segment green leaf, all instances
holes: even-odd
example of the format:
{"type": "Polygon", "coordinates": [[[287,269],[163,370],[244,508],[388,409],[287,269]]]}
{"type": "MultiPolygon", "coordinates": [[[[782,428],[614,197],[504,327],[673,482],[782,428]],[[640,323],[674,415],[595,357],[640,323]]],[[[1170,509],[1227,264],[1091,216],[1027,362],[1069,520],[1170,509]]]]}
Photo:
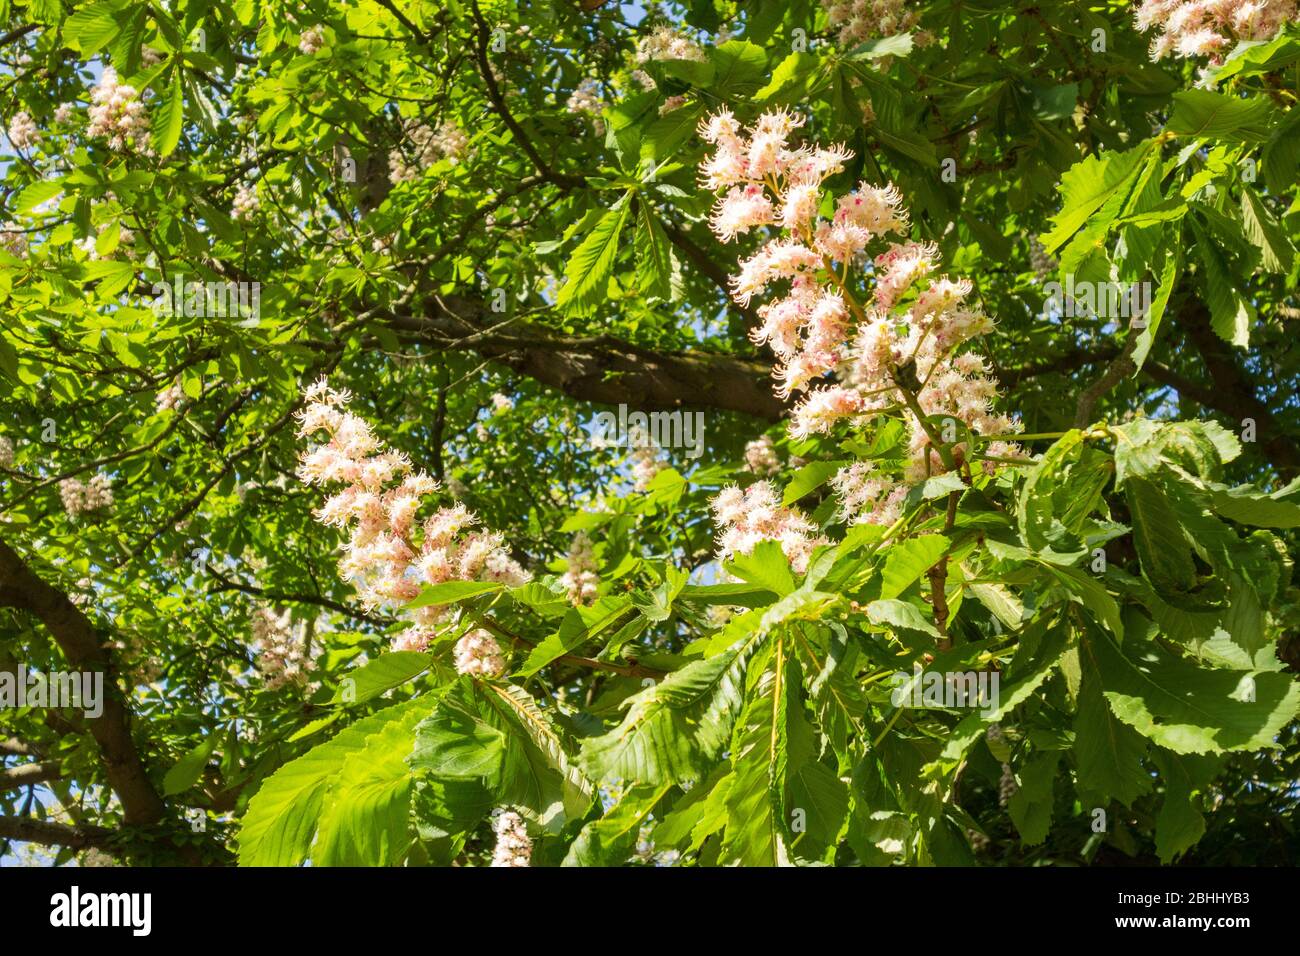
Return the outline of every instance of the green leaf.
{"type": "Polygon", "coordinates": [[[475,689],[482,701],[480,712],[489,723],[508,732],[500,795],[501,802],[532,810],[543,824],[548,826],[585,815],[593,797],[592,783],[571,758],[571,740],[529,693],[517,685],[489,682],[476,685],[475,689]]]}
{"type": "Polygon", "coordinates": [[[948,549],[950,542],[944,535],[928,534],[893,544],[889,549],[883,571],[880,595],[882,599],[895,598],[923,576],[933,566],[948,549]]]}
{"type": "Polygon", "coordinates": [[[83,58],[88,58],[106,46],[120,32],[122,20],[116,3],[101,3],[89,6],[76,12],[64,22],[62,32],[65,43],[70,47],[79,51],[83,58]]]}
{"type": "Polygon", "coordinates": [[[478,779],[494,794],[500,788],[507,736],[501,729],[484,721],[458,695],[450,694],[416,728],[414,746],[407,763],[414,772],[426,772],[437,778],[478,779]]]}
{"type": "Polygon", "coordinates": [[[1242,222],[1245,236],[1261,253],[1261,265],[1268,271],[1279,273],[1289,273],[1295,260],[1295,248],[1265,207],[1262,201],[1252,188],[1244,187],[1242,194],[1242,222]]]}
{"type": "Polygon", "coordinates": [[[642,292],[649,296],[656,296],[666,301],[673,301],[672,283],[674,268],[673,254],[664,230],[647,203],[641,202],[640,207],[639,225],[636,231],[637,283],[642,292]]]}
{"type": "Polygon", "coordinates": [[[628,203],[624,202],[617,207],[606,212],[573,253],[566,268],[566,283],[559,291],[556,302],[559,308],[573,315],[590,314],[605,297],[608,283],[619,246],[619,238],[628,214],[628,203]]]}
{"type": "Polygon", "coordinates": [[[413,651],[390,651],[345,674],[331,702],[336,703],[363,703],[407,682],[426,671],[430,665],[429,654],[413,651]]]}
{"type": "Polygon", "coordinates": [[[1201,840],[1206,828],[1204,818],[1196,804],[1196,795],[1204,790],[1222,766],[1222,762],[1214,758],[1177,755],[1156,747],[1154,757],[1165,785],[1164,797],[1156,822],[1156,852],[1162,863],[1170,863],[1201,840]]]}
{"type": "Polygon", "coordinates": [[[1122,152],[1105,151],[1085,158],[1063,173],[1059,187],[1062,203],[1061,211],[1053,217],[1053,228],[1040,238],[1049,255],[1059,248],[1079,230],[1093,214],[1122,189],[1126,190],[1132,187],[1145,163],[1154,141],[1147,140],[1132,149],[1122,152]]]}
{"type": "Polygon", "coordinates": [[[850,462],[842,460],[835,461],[812,461],[798,470],[784,490],[783,504],[789,506],[825,483],[833,475],[850,462]]]}
{"type": "Polygon", "coordinates": [[[431,697],[424,697],[385,709],[350,726],[331,739],[285,765],[264,781],[250,802],[241,824],[239,839],[239,865],[244,866],[295,866],[303,862],[309,854],[323,808],[326,791],[340,773],[346,756],[365,751],[371,738],[390,725],[410,726],[413,734],[415,722],[424,717],[437,701],[431,697]]]}
{"type": "Polygon", "coordinates": [[[1072,748],[1077,762],[1077,776],[1080,787],[1130,806],[1137,797],[1150,792],[1152,777],[1142,763],[1148,747],[1144,738],[1114,715],[1103,692],[1102,676],[1094,666],[1090,655],[1081,654],[1082,679],[1074,725],[1075,737],[1072,748]]]}
{"type": "Polygon", "coordinates": [[[432,698],[421,698],[421,707],[412,707],[368,737],[364,747],[345,754],[324,795],[316,837],[309,854],[315,866],[392,866],[402,863],[410,843],[410,809],[411,773],[406,761],[412,750],[416,726],[424,719],[432,702],[432,698]]]}
{"type": "Polygon", "coordinates": [[[26,186],[19,195],[14,208],[16,213],[20,215],[26,215],[32,212],[36,207],[58,195],[64,190],[61,183],[42,180],[26,186]]]}
{"type": "Polygon", "coordinates": [[[716,94],[724,97],[754,93],[762,84],[762,80],[767,70],[767,54],[764,48],[744,40],[731,40],[717,47],[713,52],[711,59],[715,69],[711,89],[716,94]]]}
{"type": "Polygon", "coordinates": [[[199,780],[210,756],[215,748],[217,741],[216,736],[209,736],[185,755],[174,765],[170,768],[164,778],[164,796],[172,796],[187,791],[199,780]]]}
{"type": "Polygon", "coordinates": [[[856,47],[847,54],[849,59],[858,60],[871,60],[889,56],[906,56],[913,50],[913,39],[911,34],[905,33],[886,37],[878,37],[863,43],[856,47]]]}
{"type": "Polygon", "coordinates": [[[795,591],[795,582],[787,560],[779,544],[774,541],[761,541],[749,555],[737,554],[725,565],[728,571],[743,581],[766,588],[781,597],[795,591]]]}
{"type": "Polygon", "coordinates": [[[1050,829],[1054,798],[1053,784],[1056,776],[1060,754],[1057,750],[1037,755],[1023,766],[1018,774],[1019,789],[1009,799],[1007,809],[1024,845],[1031,846],[1043,842],[1050,829]]]}
{"type": "Polygon", "coordinates": [[[450,604],[502,590],[505,586],[497,582],[469,581],[450,581],[435,585],[427,585],[422,589],[421,594],[405,606],[409,609],[413,609],[450,604]]]}
{"type": "Polygon", "coordinates": [[[523,678],[533,675],[552,662],[580,646],[588,640],[588,631],[586,623],[576,609],[570,609],[565,615],[558,630],[549,635],[534,647],[522,666],[516,672],[516,676],[523,678]]]}
{"type": "Polygon", "coordinates": [[[1273,747],[1276,735],[1300,710],[1300,685],[1282,673],[1252,673],[1204,668],[1186,660],[1174,658],[1153,644],[1120,650],[1108,636],[1088,631],[1081,639],[1081,653],[1101,676],[1104,693],[1114,715],[1146,737],[1178,754],[1202,754],[1273,747]]]}
{"type": "Polygon", "coordinates": [[[172,81],[166,94],[157,108],[151,132],[153,149],[162,157],[170,155],[175,149],[179,141],[183,127],[184,107],[180,72],[178,68],[173,74],[172,81]]]}
{"type": "Polygon", "coordinates": [[[745,671],[761,640],[755,634],[713,657],[690,663],[630,698],[628,711],[620,725],[605,735],[583,741],[580,764],[590,777],[606,780],[630,779],[645,784],[699,780],[728,741],[732,723],[742,703],[745,671]]]}
{"type": "Polygon", "coordinates": [[[1178,278],[1179,270],[1178,256],[1171,254],[1166,256],[1158,288],[1145,317],[1145,324],[1138,333],[1137,343],[1132,353],[1133,371],[1131,376],[1136,376],[1144,364],[1154,343],[1167,308],[1170,297],[1178,278]]]}
{"type": "Polygon", "coordinates": [[[1126,481],[1125,492],[1133,519],[1133,536],[1144,574],[1165,600],[1195,589],[1197,577],[1190,546],[1178,517],[1162,488],[1148,478],[1135,476],[1126,481]]]}
{"type": "Polygon", "coordinates": [[[1277,115],[1276,109],[1262,96],[1241,97],[1218,93],[1207,90],[1194,89],[1173,93],[1174,110],[1166,128],[1171,132],[1191,138],[1211,138],[1232,143],[1261,142],[1267,139],[1272,125],[1277,115]]]}
{"type": "Polygon", "coordinates": [[[585,825],[571,844],[562,866],[607,866],[622,863],[636,846],[641,827],[672,785],[666,783],[658,786],[641,785],[632,787],[625,792],[620,800],[600,818],[585,825]]]}
{"type": "Polygon", "coordinates": [[[937,639],[940,635],[933,623],[925,618],[916,606],[908,602],[895,599],[873,601],[868,607],[868,617],[873,623],[925,633],[937,639]]]}
{"type": "Polygon", "coordinates": [[[88,263],[83,270],[87,281],[99,281],[98,290],[103,297],[114,297],[135,279],[137,266],[134,262],[127,260],[101,260],[88,263]]]}
{"type": "MultiPolygon", "coordinates": [[[[719,862],[745,866],[790,866],[789,847],[795,825],[805,826],[810,807],[797,807],[803,813],[795,815],[795,807],[787,804],[787,790],[792,760],[797,766],[811,759],[811,730],[807,728],[798,692],[801,686],[797,664],[777,653],[774,666],[763,673],[746,704],[732,758],[734,780],[728,795],[726,829],[719,862]],[[801,742],[792,741],[792,736],[803,737],[801,742]]],[[[838,812],[842,819],[844,806],[838,812]]]]}

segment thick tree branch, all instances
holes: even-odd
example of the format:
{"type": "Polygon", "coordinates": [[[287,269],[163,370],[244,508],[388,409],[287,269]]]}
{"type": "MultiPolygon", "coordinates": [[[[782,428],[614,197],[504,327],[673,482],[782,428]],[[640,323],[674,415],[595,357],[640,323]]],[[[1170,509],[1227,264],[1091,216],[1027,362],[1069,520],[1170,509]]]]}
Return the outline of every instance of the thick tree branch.
{"type": "Polygon", "coordinates": [[[1260,400],[1250,377],[1239,365],[1230,345],[1214,332],[1208,307],[1198,297],[1188,296],[1178,317],[1180,324],[1201,356],[1213,387],[1205,396],[1196,399],[1233,417],[1239,423],[1247,417],[1255,421],[1263,452],[1285,479],[1290,479],[1300,473],[1300,443],[1294,433],[1289,434],[1267,406],[1260,400]]]}
{"type": "Polygon", "coordinates": [[[73,849],[82,849],[105,846],[109,841],[114,832],[103,828],[87,826],[74,826],[56,822],[22,818],[0,817],[0,838],[73,849]]]}
{"type": "Polygon", "coordinates": [[[19,765],[5,769],[0,769],[0,792],[38,784],[57,779],[62,776],[59,761],[46,761],[19,765]]]}
{"type": "Polygon", "coordinates": [[[155,823],[164,816],[164,803],[150,782],[130,731],[129,718],[110,658],[91,622],[66,594],[40,579],[7,543],[0,539],[0,594],[7,605],[31,611],[46,626],[72,669],[104,673],[104,698],[100,717],[86,719],[89,730],[99,746],[108,782],[122,804],[124,822],[134,825],[155,823]]]}
{"type": "Polygon", "coordinates": [[[687,408],[712,408],[739,412],[772,422],[785,416],[789,408],[773,393],[769,367],[760,363],[718,353],[664,352],[638,346],[609,336],[565,337],[516,322],[486,325],[493,316],[482,302],[449,296],[430,304],[427,314],[391,317],[392,328],[448,350],[469,350],[580,400],[609,404],[625,404],[644,411],[687,408]]]}

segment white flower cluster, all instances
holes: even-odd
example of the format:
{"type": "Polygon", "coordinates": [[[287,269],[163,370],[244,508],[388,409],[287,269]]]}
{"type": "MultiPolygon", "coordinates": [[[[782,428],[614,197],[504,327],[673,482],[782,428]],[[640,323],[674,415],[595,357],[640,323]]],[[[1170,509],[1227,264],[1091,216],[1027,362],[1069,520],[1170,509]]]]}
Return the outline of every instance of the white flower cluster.
{"type": "Polygon", "coordinates": [[[629,430],[628,441],[630,449],[631,472],[636,492],[647,492],[652,480],[668,466],[659,456],[660,448],[651,436],[639,427],[629,430]]]}
{"type": "Polygon", "coordinates": [[[920,16],[914,11],[907,9],[903,0],[822,0],[822,7],[826,11],[829,25],[839,30],[839,44],[846,49],[860,44],[875,37],[886,37],[910,31],[916,24],[920,16]]]}
{"type": "Polygon", "coordinates": [[[581,81],[577,88],[571,93],[566,104],[568,112],[588,116],[591,120],[596,133],[603,134],[605,130],[604,120],[600,117],[603,110],[599,84],[594,80],[589,78],[581,81]]]}
{"type": "Polygon", "coordinates": [[[513,811],[505,811],[496,818],[493,825],[497,837],[491,867],[530,867],[532,846],[521,817],[513,811]]]}
{"type": "Polygon", "coordinates": [[[406,124],[405,132],[407,141],[415,157],[410,163],[401,149],[391,150],[389,154],[390,179],[395,184],[417,180],[423,170],[444,158],[454,165],[463,158],[468,147],[469,139],[465,131],[453,122],[447,121],[434,129],[416,120],[406,124]]]}
{"type": "Polygon", "coordinates": [[[183,392],[181,384],[177,381],[165,389],[157,393],[155,400],[157,411],[162,412],[172,410],[178,407],[183,399],[183,392]]]}
{"type": "Polygon", "coordinates": [[[1159,30],[1150,48],[1151,60],[1160,60],[1171,53],[1180,58],[1208,56],[1212,65],[1219,63],[1238,41],[1270,41],[1290,22],[1295,22],[1300,15],[1296,0],[1142,0],[1135,15],[1136,25],[1140,31],[1159,30]]]}
{"type": "MultiPolygon", "coordinates": [[[[329,439],[302,452],[299,476],[309,484],[346,486],[329,498],[315,516],[324,524],[350,532],[339,572],[357,585],[360,598],[368,607],[404,605],[419,595],[424,584],[440,584],[449,581],[493,581],[517,587],[531,578],[510,555],[501,533],[469,530],[479,519],[462,505],[440,509],[420,523],[416,515],[440,486],[423,471],[415,471],[406,455],[387,450],[366,421],[348,411],[350,393],[332,389],[324,378],[306,390],[306,407],[298,414],[300,438],[325,433],[329,439]]],[[[421,650],[434,635],[426,630],[445,619],[452,609],[446,604],[415,609],[412,619],[420,627],[402,633],[398,647],[421,650]]]]}
{"type": "Polygon", "coordinates": [[[97,511],[111,507],[114,501],[110,477],[101,473],[92,477],[87,484],[75,478],[68,478],[59,482],[59,491],[63,506],[67,514],[74,518],[81,514],[97,511]]]}
{"type": "Polygon", "coordinates": [[[636,53],[637,64],[644,64],[652,61],[689,60],[702,62],[707,60],[707,55],[701,47],[669,26],[661,26],[652,33],[638,41],[636,53]]]}
{"type": "Polygon", "coordinates": [[[13,146],[18,149],[26,149],[36,146],[39,141],[39,132],[35,123],[30,115],[25,110],[15,114],[7,129],[8,137],[13,146]]]}
{"type": "Polygon", "coordinates": [[[5,436],[0,436],[0,469],[8,470],[12,468],[15,457],[15,449],[12,440],[5,436]]]}
{"type": "Polygon", "coordinates": [[[259,201],[255,188],[242,184],[237,188],[233,203],[233,215],[236,220],[246,221],[251,220],[259,207],[259,201]]]}
{"type": "Polygon", "coordinates": [[[314,55],[325,47],[324,32],[322,26],[316,25],[307,29],[300,35],[298,45],[300,52],[306,55],[314,55]]]}
{"type": "Polygon", "coordinates": [[[258,607],[251,616],[250,631],[257,656],[257,667],[268,689],[274,690],[290,684],[302,684],[307,680],[309,663],[302,641],[292,626],[289,612],[278,615],[268,607],[258,607]]]}
{"type": "Polygon", "coordinates": [[[148,144],[150,121],[145,107],[134,87],[120,83],[115,68],[109,67],[104,70],[99,83],[92,90],[87,136],[107,138],[110,147],[115,150],[151,155],[152,151],[148,144]]]}
{"type": "Polygon", "coordinates": [[[454,649],[455,665],[458,673],[480,678],[497,678],[504,672],[506,664],[505,657],[499,644],[489,632],[483,629],[477,629],[468,633],[457,642],[454,649]]]}
{"type": "Polygon", "coordinates": [[[21,258],[26,257],[29,250],[29,243],[27,235],[18,223],[10,221],[4,224],[3,231],[0,231],[0,246],[16,257],[21,258]]]}
{"type": "Polygon", "coordinates": [[[1047,254],[1045,248],[1036,237],[1031,236],[1029,240],[1030,260],[1031,267],[1040,281],[1048,281],[1059,266],[1058,261],[1047,254]]]}
{"type": "Polygon", "coordinates": [[[758,439],[748,442],[745,449],[745,461],[744,470],[762,477],[768,477],[780,471],[781,464],[775,450],[774,444],[770,436],[764,435],[758,439]]]}
{"type": "Polygon", "coordinates": [[[561,579],[561,583],[568,594],[570,603],[576,606],[588,604],[596,598],[600,579],[596,571],[597,566],[594,556],[593,545],[586,532],[580,531],[573,537],[568,555],[568,567],[561,579]]]}

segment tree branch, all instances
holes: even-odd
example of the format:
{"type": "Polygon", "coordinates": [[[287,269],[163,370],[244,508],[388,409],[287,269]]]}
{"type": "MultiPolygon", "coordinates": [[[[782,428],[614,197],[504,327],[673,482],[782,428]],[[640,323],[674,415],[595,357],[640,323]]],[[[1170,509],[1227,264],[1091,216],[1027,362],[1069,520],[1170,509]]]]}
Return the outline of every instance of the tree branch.
{"type": "Polygon", "coordinates": [[[10,605],[33,612],[48,629],[72,669],[104,673],[104,699],[101,716],[86,719],[90,733],[98,744],[109,784],[122,803],[124,821],[130,825],[151,824],[161,819],[165,811],[164,803],[150,782],[130,731],[128,714],[111,660],[91,622],[66,594],[40,579],[7,543],[0,539],[0,593],[10,605]]]}

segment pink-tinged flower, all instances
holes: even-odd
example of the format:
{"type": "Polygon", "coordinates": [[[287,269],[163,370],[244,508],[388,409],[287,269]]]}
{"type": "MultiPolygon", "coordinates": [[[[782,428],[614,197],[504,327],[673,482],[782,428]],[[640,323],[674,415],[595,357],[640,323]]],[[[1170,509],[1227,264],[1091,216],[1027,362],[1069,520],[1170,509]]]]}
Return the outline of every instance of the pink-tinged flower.
{"type": "Polygon", "coordinates": [[[1300,18],[1295,0],[1143,0],[1135,14],[1136,27],[1142,31],[1157,31],[1151,45],[1151,60],[1158,60],[1172,52],[1181,57],[1207,56],[1211,65],[1220,62],[1225,51],[1240,41],[1264,41],[1272,39],[1289,23],[1300,18]]]}
{"type": "Polygon", "coordinates": [[[118,75],[113,67],[106,67],[101,75],[99,83],[92,89],[87,135],[92,138],[106,138],[111,149],[121,151],[129,151],[145,155],[152,155],[149,139],[150,122],[146,109],[134,87],[119,83],[118,75]]]}
{"type": "Polygon", "coordinates": [[[720,530],[718,541],[718,560],[724,561],[737,554],[749,554],[763,540],[777,541],[797,574],[806,571],[809,558],[817,546],[827,543],[825,538],[815,533],[815,527],[809,519],[794,509],[782,506],[774,487],[769,481],[758,481],[742,492],[734,486],[725,489],[711,501],[716,523],[720,530]]]}
{"type": "Polygon", "coordinates": [[[586,533],[580,531],[573,537],[567,558],[568,566],[560,582],[567,592],[570,603],[576,606],[586,605],[595,600],[598,594],[599,580],[592,542],[586,533]]]}
{"type": "Polygon", "coordinates": [[[838,421],[859,415],[865,410],[861,393],[856,390],[837,385],[814,389],[793,411],[789,428],[789,435],[796,440],[805,439],[815,434],[827,434],[838,421]]]}
{"type": "Polygon", "coordinates": [[[494,637],[485,629],[477,629],[468,633],[457,642],[454,649],[455,666],[458,673],[474,677],[491,679],[499,677],[505,670],[506,662],[502,649],[494,637]]]}
{"type": "Polygon", "coordinates": [[[287,685],[304,685],[308,680],[311,662],[307,652],[305,636],[293,629],[289,610],[277,616],[271,608],[260,606],[255,608],[250,619],[250,631],[257,669],[268,689],[274,690],[287,685]]]}
{"type": "Polygon", "coordinates": [[[760,185],[748,184],[744,186],[732,188],[716,205],[710,221],[711,229],[722,241],[726,242],[754,228],[771,224],[774,218],[774,211],[771,202],[760,185]]]}
{"type": "Polygon", "coordinates": [[[393,640],[392,649],[396,651],[413,651],[422,652],[427,651],[432,640],[435,636],[435,632],[428,628],[417,626],[413,626],[399,633],[393,640]]]}
{"type": "Polygon", "coordinates": [[[878,256],[875,261],[878,275],[875,296],[878,307],[885,310],[891,309],[902,294],[906,292],[914,282],[932,272],[937,262],[938,248],[932,243],[909,242],[904,244],[893,244],[888,251],[878,256]]]}
{"type": "Polygon", "coordinates": [[[769,436],[765,435],[746,444],[744,456],[744,470],[761,477],[767,477],[775,474],[781,470],[781,464],[772,440],[769,436]]]}
{"type": "Polygon", "coordinates": [[[834,223],[822,223],[817,229],[814,244],[819,253],[829,259],[842,263],[852,263],[862,254],[872,235],[867,229],[847,221],[838,221],[834,223]]]}
{"type": "Polygon", "coordinates": [[[532,846],[522,819],[517,813],[507,811],[500,814],[494,822],[493,827],[497,837],[491,867],[530,867],[532,846]]]}
{"type": "Polygon", "coordinates": [[[821,196],[821,188],[817,182],[802,182],[792,185],[787,189],[781,215],[781,226],[789,231],[800,233],[807,231],[816,217],[821,196]]]}
{"type": "Polygon", "coordinates": [[[768,343],[773,352],[783,360],[795,356],[801,347],[800,334],[809,317],[810,307],[807,295],[792,294],[792,295],[760,307],[758,311],[762,324],[751,330],[750,337],[757,344],[768,343]]]}
{"type": "Polygon", "coordinates": [[[707,117],[699,124],[699,136],[709,143],[721,146],[729,146],[738,149],[743,141],[740,135],[741,128],[731,111],[724,108],[718,112],[707,117]]]}
{"type": "Polygon", "coordinates": [[[835,215],[836,223],[847,222],[866,230],[872,237],[880,237],[891,232],[903,234],[907,229],[909,217],[902,203],[901,195],[893,184],[880,189],[862,181],[856,191],[840,198],[835,215]]]}
{"type": "MultiPolygon", "coordinates": [[[[329,496],[315,516],[324,524],[350,532],[339,566],[340,574],[356,586],[359,598],[366,607],[403,606],[419,595],[423,585],[456,580],[484,580],[515,586],[527,582],[529,575],[507,552],[501,535],[487,532],[463,533],[478,520],[462,505],[439,509],[418,526],[418,514],[429,497],[439,490],[438,484],[423,471],[414,471],[407,456],[384,448],[367,422],[347,410],[348,392],[334,390],[323,380],[307,389],[308,405],[298,414],[300,436],[309,437],[324,433],[329,441],[301,453],[299,474],[306,483],[339,484],[346,486],[329,496]]],[[[417,621],[430,626],[448,615],[446,609],[426,608],[415,612],[417,621]]]]}

